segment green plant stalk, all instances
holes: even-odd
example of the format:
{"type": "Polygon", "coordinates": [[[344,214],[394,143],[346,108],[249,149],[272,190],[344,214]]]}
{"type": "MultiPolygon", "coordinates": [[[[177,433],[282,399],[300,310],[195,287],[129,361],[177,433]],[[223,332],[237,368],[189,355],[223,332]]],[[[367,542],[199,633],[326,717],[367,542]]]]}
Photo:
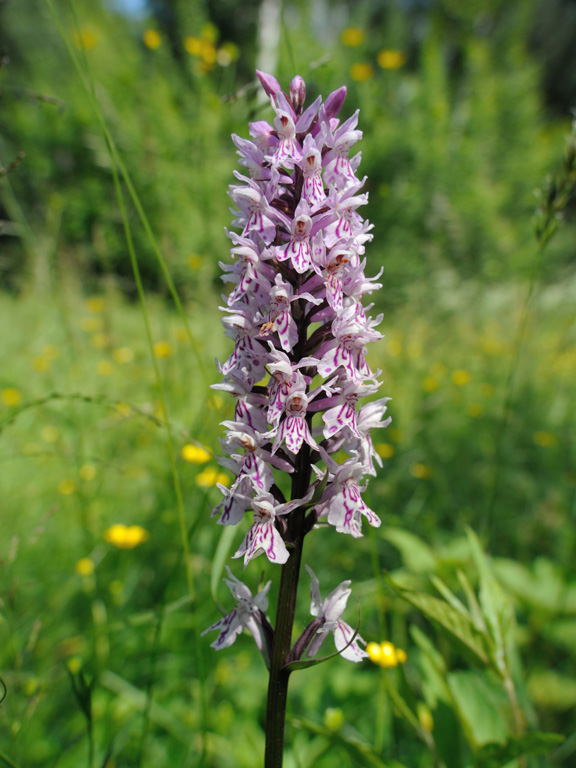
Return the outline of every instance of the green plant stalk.
{"type": "MultiPolygon", "coordinates": [[[[297,591],[302,555],[303,536],[299,536],[290,550],[290,556],[282,568],[270,669],[266,719],[266,731],[265,768],[281,768],[283,759],[287,694],[290,671],[283,668],[290,649],[297,591]]],[[[301,518],[305,517],[302,511],[301,518]]]]}
{"type": "Polygon", "coordinates": [[[2,762],[10,768],[19,768],[19,766],[6,755],[2,752],[0,750],[0,761],[2,762]]]}

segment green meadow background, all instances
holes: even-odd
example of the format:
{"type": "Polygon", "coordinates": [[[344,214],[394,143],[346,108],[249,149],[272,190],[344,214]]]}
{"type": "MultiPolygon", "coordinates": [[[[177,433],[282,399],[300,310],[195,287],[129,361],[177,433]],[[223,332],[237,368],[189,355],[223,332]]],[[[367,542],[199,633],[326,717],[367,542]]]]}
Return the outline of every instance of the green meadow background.
{"type": "MultiPolygon", "coordinates": [[[[248,120],[269,119],[272,112],[255,87],[254,68],[270,63],[284,87],[297,72],[306,79],[310,99],[346,84],[345,117],[360,107],[363,164],[375,237],[367,250],[369,276],[384,268],[373,313],[383,312],[383,340],[369,350],[370,365],[380,370],[393,424],[373,435],[384,465],[364,495],[384,524],[354,542],[326,528],[308,537],[304,560],[314,564],[324,594],[349,577],[354,590],[345,617],[370,642],[394,644],[391,663],[332,661],[292,675],[286,760],[287,768],[372,766],[388,768],[521,768],[574,765],[576,750],[576,668],[575,219],[571,196],[576,166],[571,107],[576,106],[572,61],[576,26],[566,3],[523,0],[321,2],[158,0],[129,13],[110,0],[10,0],[0,5],[0,495],[0,763],[15,768],[261,766],[267,675],[250,637],[242,635],[232,648],[216,653],[200,633],[233,605],[221,578],[225,563],[254,590],[271,577],[271,618],[278,571],[262,557],[245,570],[229,559],[246,531],[219,528],[209,514],[221,496],[215,485],[232,479],[217,463],[221,420],[231,417],[233,403],[208,387],[219,380],[213,358],[225,359],[231,347],[220,326],[220,261],[228,261],[229,186],[238,163],[230,132],[248,136],[248,120]]],[[[308,622],[308,580],[302,578],[296,628],[308,622]]]]}

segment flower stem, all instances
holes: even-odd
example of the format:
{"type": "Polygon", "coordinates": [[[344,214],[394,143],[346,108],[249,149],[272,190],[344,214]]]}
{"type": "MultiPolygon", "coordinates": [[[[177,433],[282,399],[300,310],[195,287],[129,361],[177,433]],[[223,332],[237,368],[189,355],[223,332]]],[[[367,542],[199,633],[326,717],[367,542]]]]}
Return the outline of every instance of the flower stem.
{"type": "MultiPolygon", "coordinates": [[[[295,541],[288,560],[282,567],[271,661],[266,716],[266,735],[265,768],[281,768],[283,759],[285,720],[288,684],[290,672],[284,668],[291,645],[291,640],[299,575],[302,555],[303,535],[301,534],[295,541]]],[[[304,517],[304,510],[298,510],[296,514],[304,517]]]]}

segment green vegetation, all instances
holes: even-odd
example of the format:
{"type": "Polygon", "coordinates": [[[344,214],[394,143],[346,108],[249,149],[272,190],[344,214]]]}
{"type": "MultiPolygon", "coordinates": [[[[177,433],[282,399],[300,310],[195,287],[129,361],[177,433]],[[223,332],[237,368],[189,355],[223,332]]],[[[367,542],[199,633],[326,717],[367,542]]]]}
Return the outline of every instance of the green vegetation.
{"type": "MultiPolygon", "coordinates": [[[[219,584],[224,562],[241,532],[218,528],[209,517],[227,473],[216,463],[221,420],[230,416],[233,403],[208,389],[228,348],[219,320],[219,261],[227,260],[228,186],[237,161],[229,133],[246,134],[246,121],[266,115],[249,83],[256,60],[256,5],[246,4],[246,24],[226,18],[217,3],[172,3],[176,21],[118,15],[100,3],[20,0],[0,9],[10,61],[0,69],[1,120],[0,175],[0,322],[4,331],[0,371],[0,459],[3,467],[0,570],[0,764],[24,766],[197,766],[254,768],[262,755],[266,675],[248,638],[217,655],[200,635],[230,604],[219,584]]],[[[576,584],[574,569],[576,499],[574,263],[569,198],[574,168],[561,162],[570,123],[544,112],[537,62],[529,52],[530,3],[459,4],[445,0],[422,10],[390,4],[379,10],[368,3],[317,19],[302,3],[283,10],[277,75],[283,84],[298,70],[316,94],[347,83],[346,113],[361,107],[363,168],[367,176],[375,238],[368,251],[370,274],[383,267],[384,340],[372,354],[371,366],[380,368],[394,423],[374,436],[384,465],[366,497],[385,524],[354,544],[329,529],[312,535],[307,555],[327,582],[351,578],[362,607],[360,634],[370,642],[388,641],[407,653],[404,663],[352,665],[338,659],[292,677],[287,768],[350,766],[433,768],[570,766],[576,752],[576,584]],[[551,235],[561,213],[568,219],[551,235]]],[[[306,623],[306,585],[302,585],[298,624],[306,623]]],[[[262,579],[276,578],[276,571],[262,558],[262,579]]]]}

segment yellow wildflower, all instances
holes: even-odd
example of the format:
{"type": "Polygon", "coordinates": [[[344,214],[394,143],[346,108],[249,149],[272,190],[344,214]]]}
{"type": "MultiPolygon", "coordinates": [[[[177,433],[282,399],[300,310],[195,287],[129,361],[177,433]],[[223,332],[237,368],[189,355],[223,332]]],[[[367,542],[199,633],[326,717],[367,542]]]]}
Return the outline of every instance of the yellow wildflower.
{"type": "Polygon", "coordinates": [[[471,376],[469,372],[462,369],[453,371],[451,376],[452,382],[457,386],[464,386],[468,384],[471,380],[471,376]]]}
{"type": "Polygon", "coordinates": [[[100,376],[106,377],[111,375],[114,369],[112,364],[108,361],[100,361],[97,366],[97,371],[100,376]]]}
{"type": "Polygon", "coordinates": [[[480,403],[473,402],[468,405],[467,410],[468,414],[473,418],[478,418],[482,416],[484,412],[484,408],[480,403]]]}
{"type": "Polygon", "coordinates": [[[19,405],[22,399],[20,391],[15,388],[9,387],[2,390],[0,394],[0,399],[3,405],[10,407],[14,407],[19,405]]]}
{"type": "Polygon", "coordinates": [[[172,349],[171,345],[167,342],[162,340],[154,343],[153,348],[153,353],[156,358],[165,358],[169,357],[172,353],[172,349]]]}
{"type": "Polygon", "coordinates": [[[145,529],[138,525],[127,526],[124,524],[114,524],[104,532],[103,537],[107,542],[120,549],[133,549],[149,539],[149,533],[145,529]]]}
{"type": "Polygon", "coordinates": [[[202,53],[202,49],[204,42],[202,38],[191,36],[187,36],[184,40],[184,47],[187,52],[191,55],[195,56],[200,57],[202,53]]]}
{"type": "Polygon", "coordinates": [[[189,268],[194,270],[199,269],[202,265],[202,257],[196,254],[193,254],[188,257],[187,262],[189,268]]]}
{"type": "Polygon", "coordinates": [[[95,564],[91,558],[85,557],[77,561],[75,565],[75,570],[78,575],[83,576],[91,576],[94,572],[95,568],[95,564]]]}
{"type": "Polygon", "coordinates": [[[162,43],[162,39],[160,34],[156,30],[152,29],[147,29],[143,35],[143,42],[149,49],[154,50],[158,49],[162,43]]]}
{"type": "Polygon", "coordinates": [[[204,488],[214,487],[218,483],[224,485],[228,485],[229,480],[227,474],[219,470],[215,467],[208,467],[196,476],[196,483],[199,487],[204,488]]]}
{"type": "Polygon", "coordinates": [[[52,425],[49,425],[44,427],[41,431],[41,438],[44,442],[53,443],[57,442],[60,434],[58,428],[52,425]]]}
{"type": "Polygon", "coordinates": [[[39,372],[44,372],[50,369],[50,360],[43,356],[37,356],[32,360],[32,364],[35,370],[39,372]]]}
{"type": "Polygon", "coordinates": [[[351,66],[350,71],[350,75],[352,79],[358,82],[363,82],[369,80],[373,76],[374,72],[372,65],[368,63],[356,63],[351,66]]]}
{"type": "Polygon", "coordinates": [[[438,389],[439,383],[435,377],[431,376],[426,376],[422,383],[423,389],[427,392],[432,392],[438,389]]]}
{"type": "Polygon", "coordinates": [[[533,439],[536,444],[541,447],[549,447],[557,445],[558,441],[557,437],[553,434],[549,432],[545,431],[538,431],[533,434],[533,439]]]}
{"type": "Polygon", "coordinates": [[[397,648],[390,642],[385,641],[379,644],[375,642],[368,643],[366,649],[370,659],[376,664],[384,668],[392,668],[398,666],[398,664],[405,663],[407,656],[404,650],[397,648]]]}
{"type": "Polygon", "coordinates": [[[77,48],[81,49],[83,48],[88,51],[94,48],[98,41],[98,37],[92,30],[85,28],[81,30],[80,29],[80,33],[74,35],[74,43],[77,48]]]}
{"type": "Polygon", "coordinates": [[[384,69],[397,69],[403,66],[406,61],[406,56],[401,51],[382,49],[377,56],[377,61],[380,67],[384,69]]]}
{"type": "Polygon", "coordinates": [[[343,44],[349,47],[356,47],[360,45],[364,42],[365,35],[363,29],[356,27],[348,27],[343,30],[341,34],[341,40],[343,44]]]}
{"type": "Polygon", "coordinates": [[[134,358],[134,352],[130,348],[126,347],[121,347],[113,351],[112,355],[114,359],[117,363],[123,364],[132,362],[134,358]]]}
{"type": "Polygon", "coordinates": [[[412,476],[418,479],[427,479],[431,477],[432,473],[431,469],[427,466],[421,463],[416,463],[410,467],[410,472],[412,476]]]}
{"type": "Polygon", "coordinates": [[[60,494],[65,495],[69,495],[73,494],[76,488],[75,484],[72,480],[68,479],[63,479],[58,485],[58,490],[60,494]]]}
{"type": "Polygon", "coordinates": [[[207,462],[212,458],[212,454],[205,448],[192,444],[187,444],[182,447],[181,455],[184,460],[193,464],[203,464],[207,462]]]}
{"type": "Polygon", "coordinates": [[[376,452],[380,457],[385,458],[389,458],[393,456],[395,452],[395,447],[389,443],[376,443],[374,447],[375,447],[376,452]]]}
{"type": "Polygon", "coordinates": [[[96,477],[96,469],[93,465],[89,464],[85,464],[80,467],[79,472],[80,477],[85,481],[88,482],[92,480],[96,477]]]}
{"type": "Polygon", "coordinates": [[[103,299],[99,297],[93,297],[86,299],[85,304],[86,310],[91,313],[96,314],[102,313],[105,307],[105,303],[103,299]]]}

